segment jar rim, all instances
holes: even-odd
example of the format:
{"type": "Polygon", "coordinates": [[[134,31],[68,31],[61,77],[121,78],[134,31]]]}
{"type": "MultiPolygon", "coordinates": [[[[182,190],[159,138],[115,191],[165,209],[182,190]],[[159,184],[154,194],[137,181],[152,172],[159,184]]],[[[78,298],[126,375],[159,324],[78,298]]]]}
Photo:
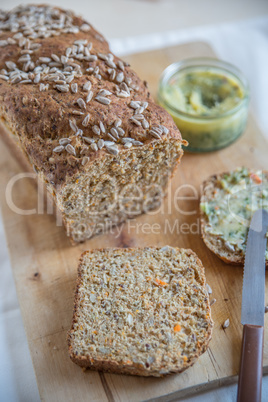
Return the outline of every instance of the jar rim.
{"type": "Polygon", "coordinates": [[[244,75],[237,67],[230,63],[215,58],[203,57],[201,58],[190,58],[175,62],[171,64],[165,69],[161,75],[159,82],[158,91],[158,97],[161,102],[174,112],[190,119],[196,120],[213,121],[218,120],[236,113],[249,99],[249,86],[247,78],[244,75]],[[169,102],[161,95],[161,91],[167,82],[177,73],[192,67],[217,68],[236,78],[239,83],[244,91],[244,95],[240,102],[236,106],[229,110],[223,113],[213,116],[204,116],[196,115],[182,111],[169,102]]]}

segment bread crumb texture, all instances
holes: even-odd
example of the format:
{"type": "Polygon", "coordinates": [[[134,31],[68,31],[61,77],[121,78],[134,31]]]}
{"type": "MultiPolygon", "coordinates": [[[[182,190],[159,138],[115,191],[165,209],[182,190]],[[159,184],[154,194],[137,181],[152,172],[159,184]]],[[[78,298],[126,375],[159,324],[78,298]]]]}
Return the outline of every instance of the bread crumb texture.
{"type": "Polygon", "coordinates": [[[68,335],[69,354],[72,360],[80,366],[97,370],[146,376],[162,376],[166,374],[180,372],[191,366],[207,348],[211,336],[213,323],[211,317],[208,295],[205,284],[204,267],[193,251],[165,246],[161,248],[95,250],[86,252],[82,255],[78,271],[78,278],[72,327],[68,335]]]}

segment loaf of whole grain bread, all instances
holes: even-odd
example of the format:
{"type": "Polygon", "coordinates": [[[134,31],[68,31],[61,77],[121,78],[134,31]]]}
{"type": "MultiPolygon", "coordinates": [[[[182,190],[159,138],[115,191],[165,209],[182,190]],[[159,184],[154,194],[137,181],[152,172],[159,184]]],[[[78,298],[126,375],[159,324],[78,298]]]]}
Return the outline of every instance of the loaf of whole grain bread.
{"type": "Polygon", "coordinates": [[[1,132],[11,146],[19,146],[55,201],[57,212],[61,214],[68,235],[75,241],[82,241],[114,225],[157,207],[165,194],[168,181],[181,159],[183,141],[179,131],[167,112],[153,102],[145,82],[141,81],[128,64],[112,54],[106,41],[91,25],[71,12],[45,5],[23,5],[9,12],[0,11],[0,120],[5,129],[1,132]]]}
{"type": "Polygon", "coordinates": [[[193,251],[166,246],[162,248],[110,249],[94,250],[83,253],[78,270],[78,277],[72,326],[68,336],[69,353],[72,360],[82,367],[119,373],[147,376],[161,376],[182,371],[191,366],[207,348],[212,332],[213,323],[211,317],[209,298],[206,287],[204,269],[201,262],[193,251]]]}

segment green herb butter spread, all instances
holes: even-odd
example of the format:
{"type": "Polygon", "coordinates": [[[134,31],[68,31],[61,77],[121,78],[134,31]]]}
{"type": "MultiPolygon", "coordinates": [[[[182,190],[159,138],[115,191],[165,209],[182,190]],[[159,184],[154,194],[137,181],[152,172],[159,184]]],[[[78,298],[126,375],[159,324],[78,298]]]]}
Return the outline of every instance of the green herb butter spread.
{"type": "Polygon", "coordinates": [[[165,99],[172,105],[176,105],[176,108],[183,112],[185,112],[193,115],[206,116],[219,116],[235,108],[240,102],[244,95],[243,91],[239,85],[238,81],[228,75],[208,69],[196,69],[191,72],[182,72],[174,77],[165,88],[164,95],[165,99]]]}
{"type": "Polygon", "coordinates": [[[242,74],[233,66],[218,60],[208,59],[191,59],[170,65],[164,72],[160,81],[158,91],[158,102],[162,106],[170,113],[182,134],[183,138],[187,140],[189,144],[186,150],[194,152],[205,152],[223,148],[237,139],[245,130],[247,119],[249,98],[248,85],[242,74]]]}
{"type": "MultiPolygon", "coordinates": [[[[260,171],[253,171],[246,168],[239,168],[234,171],[221,177],[213,191],[212,195],[208,202],[201,203],[201,209],[207,217],[208,223],[204,230],[211,235],[219,238],[228,250],[244,253],[245,251],[248,228],[252,216],[254,212],[261,208],[268,209],[268,177],[260,171]]],[[[268,251],[266,251],[266,258],[268,261],[268,251]]]]}

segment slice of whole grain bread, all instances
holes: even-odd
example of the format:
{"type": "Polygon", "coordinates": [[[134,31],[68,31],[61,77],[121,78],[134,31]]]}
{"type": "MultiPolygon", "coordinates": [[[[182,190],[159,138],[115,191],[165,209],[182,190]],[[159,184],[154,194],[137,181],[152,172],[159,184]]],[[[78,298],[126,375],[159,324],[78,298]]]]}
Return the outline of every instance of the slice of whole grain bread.
{"type": "MultiPolygon", "coordinates": [[[[209,204],[217,198],[217,190],[223,190],[222,187],[221,182],[224,177],[227,178],[236,173],[246,172],[242,175],[241,179],[246,181],[248,191],[255,191],[253,189],[260,184],[264,185],[268,189],[268,172],[245,168],[238,168],[234,171],[226,172],[219,174],[210,176],[208,179],[203,182],[200,203],[201,225],[201,232],[203,240],[207,247],[221,259],[228,264],[239,265],[244,265],[246,241],[244,244],[242,249],[237,248],[233,245],[226,244],[222,237],[211,234],[211,223],[208,216],[204,210],[203,206],[207,203],[209,204]],[[260,183],[256,182],[255,183],[256,177],[262,176],[260,183]],[[244,179],[248,174],[248,178],[244,179]]],[[[221,198],[219,198],[218,202],[220,209],[224,200],[230,193],[226,190],[221,198]]],[[[247,239],[247,233],[248,229],[245,225],[245,239],[247,239]]],[[[268,262],[266,258],[266,268],[268,268],[268,262]]],[[[238,183],[233,183],[233,189],[238,183]]],[[[249,226],[250,220],[249,218],[247,223],[249,226]]],[[[221,225],[225,225],[225,221],[223,221],[221,225]]],[[[241,205],[241,209],[246,206],[241,205]]]]}
{"type": "Polygon", "coordinates": [[[191,366],[206,349],[211,338],[213,324],[210,311],[209,298],[205,284],[204,269],[201,262],[193,251],[165,246],[161,248],[105,249],[89,251],[82,254],[79,267],[72,327],[68,334],[69,356],[75,363],[83,367],[111,372],[147,376],[162,376],[166,374],[180,372],[191,366]]]}

